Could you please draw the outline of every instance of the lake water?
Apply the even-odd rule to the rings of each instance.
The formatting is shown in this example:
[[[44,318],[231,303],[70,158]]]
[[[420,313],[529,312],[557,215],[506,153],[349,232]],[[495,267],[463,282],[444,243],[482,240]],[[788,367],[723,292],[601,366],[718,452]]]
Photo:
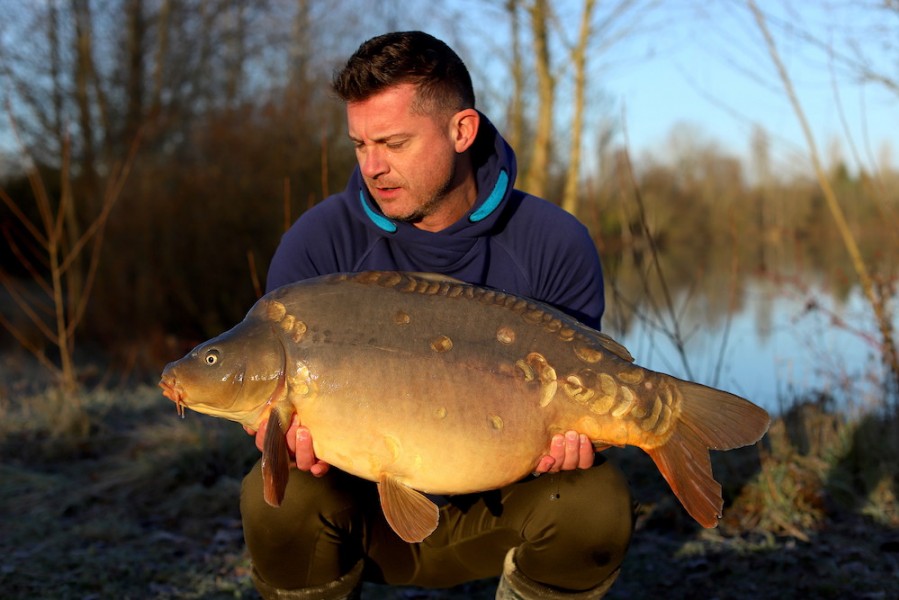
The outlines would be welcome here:
[[[838,299],[821,285],[813,285],[797,292],[758,278],[742,282],[738,307],[725,318],[705,319],[702,310],[687,312],[678,318],[685,342],[686,367],[673,342],[644,320],[634,319],[627,329],[616,323],[614,301],[610,301],[604,321],[604,331],[623,343],[641,365],[727,390],[747,398],[774,413],[789,407],[802,394],[818,390],[830,393],[843,409],[857,410],[883,402],[883,394],[878,384],[883,372],[879,362],[878,335],[873,313],[857,286],[843,299]]]

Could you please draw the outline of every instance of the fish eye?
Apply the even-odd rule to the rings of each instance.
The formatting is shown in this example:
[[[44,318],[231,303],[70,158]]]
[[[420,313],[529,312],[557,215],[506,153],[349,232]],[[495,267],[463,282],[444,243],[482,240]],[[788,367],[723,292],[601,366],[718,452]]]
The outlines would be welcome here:
[[[206,365],[211,366],[216,365],[220,358],[220,352],[215,349],[209,349],[203,359]]]

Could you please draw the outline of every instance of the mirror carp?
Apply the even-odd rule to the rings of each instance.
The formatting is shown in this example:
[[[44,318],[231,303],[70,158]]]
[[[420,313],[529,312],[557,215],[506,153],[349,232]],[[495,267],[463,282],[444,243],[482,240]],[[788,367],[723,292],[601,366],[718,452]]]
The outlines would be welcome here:
[[[420,542],[438,526],[438,508],[425,494],[451,495],[497,489],[521,479],[533,471],[553,435],[573,429],[588,436],[596,448],[633,445],[648,453],[688,513],[704,527],[715,527],[724,507],[719,483],[713,477],[708,449],[727,450],[755,443],[766,433],[770,420],[766,411],[739,396],[637,366],[623,345],[547,305],[526,298],[432,274],[393,272],[367,272],[324,276],[287,285],[264,295],[236,327],[202,344],[164,370],[159,386],[183,416],[184,408],[235,421],[254,429],[269,419],[262,460],[265,500],[277,507],[283,498],[290,462],[284,434],[295,412],[311,433],[315,454],[322,460],[353,475],[377,482],[383,510],[392,528],[406,541]]]

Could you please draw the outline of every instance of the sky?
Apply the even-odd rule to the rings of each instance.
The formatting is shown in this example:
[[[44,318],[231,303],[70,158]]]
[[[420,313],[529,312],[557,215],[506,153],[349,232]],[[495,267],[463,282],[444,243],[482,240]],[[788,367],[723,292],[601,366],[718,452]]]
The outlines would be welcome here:
[[[609,119],[616,123],[617,143],[627,143],[633,156],[649,154],[658,159],[671,155],[670,136],[676,127],[696,144],[712,143],[749,163],[752,128],[761,125],[769,135],[773,164],[787,173],[809,172],[808,146],[745,0],[631,0],[630,9],[599,32],[590,54],[588,123],[592,128]],[[874,170],[884,161],[899,170],[899,7],[894,0],[758,0],[809,121],[822,161],[832,162],[835,146],[851,170]],[[391,29],[421,28],[447,40],[469,64],[482,97],[502,98],[507,85],[509,25],[500,0],[380,0],[372,14],[359,15],[363,36],[369,37]],[[554,37],[576,38],[583,0],[555,0],[550,3],[556,15]],[[566,107],[570,105],[571,71],[565,68],[564,51],[557,45],[553,48],[560,88],[556,104],[562,109],[560,130],[565,130]],[[895,87],[858,82],[858,71],[844,68],[845,61],[835,57],[862,56],[874,72],[886,76]],[[332,0],[313,3],[320,19],[346,20],[348,11],[333,10]],[[597,22],[603,21],[622,0],[597,1]],[[0,146],[11,150],[12,140],[0,130]],[[806,33],[823,42],[820,47],[806,39]],[[587,152],[595,136],[586,135]],[[354,46],[356,40],[343,40],[340,45]],[[893,3],[892,10],[872,8]]]
[[[808,147],[796,113],[790,103],[756,23],[742,2],[717,2],[708,14],[672,20],[658,41],[649,42],[658,49],[651,58],[626,71],[612,73],[608,82],[611,91],[626,108],[630,138],[637,147],[658,147],[662,145],[673,124],[683,122],[699,125],[700,131],[741,156],[748,156],[753,125],[761,126],[768,132],[777,163],[807,165]],[[835,144],[849,166],[869,168],[887,157],[895,169],[899,150],[899,88],[891,90],[881,85],[860,82],[857,73],[843,68],[840,61],[821,48],[799,41],[800,32],[806,29],[821,40],[830,41],[837,52],[848,52],[849,43],[857,43],[877,70],[899,84],[899,46],[893,46],[891,55],[879,46],[879,39],[870,33],[875,26],[854,8],[862,2],[823,7],[827,3],[808,0],[789,3],[759,2],[766,10],[778,5],[792,5],[792,11],[776,9],[767,23],[824,161],[830,161]],[[899,42],[899,6],[892,13],[892,37]],[[890,157],[882,156],[887,145],[894,154]]]
[[[665,156],[671,131],[679,124],[702,142],[712,142],[736,156],[749,160],[753,127],[760,126],[768,132],[774,166],[791,173],[810,171],[808,144],[757,25],[745,1],[635,0],[636,8],[600,35],[601,48],[594,48],[590,57],[591,96],[602,99],[591,103],[591,111],[619,120],[620,142],[626,130],[628,144],[634,154],[649,152],[656,156]],[[861,168],[871,171],[885,160],[894,168],[899,168],[899,5],[888,11],[870,7],[886,3],[875,0],[757,0],[810,125],[819,152],[826,167],[837,154],[854,172]],[[461,40],[468,60],[480,64],[484,54],[490,54],[492,45],[508,43],[507,25],[500,19],[488,18],[482,2],[458,0],[462,11],[469,18],[473,6],[485,16],[464,27],[451,26],[452,35]],[[560,0],[551,3],[558,16],[556,31],[575,39],[582,0]],[[846,57],[867,62],[871,70],[890,79],[895,88],[859,80],[859,70],[846,68]],[[604,18],[616,2],[597,2],[600,21]],[[561,68],[557,74],[563,82],[571,76]],[[563,89],[558,102],[566,102]]]

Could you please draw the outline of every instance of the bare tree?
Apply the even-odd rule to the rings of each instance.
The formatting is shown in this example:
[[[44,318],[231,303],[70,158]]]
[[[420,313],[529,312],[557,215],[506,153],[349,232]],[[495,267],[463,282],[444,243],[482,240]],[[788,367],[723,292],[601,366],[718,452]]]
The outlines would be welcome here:
[[[55,3],[51,3],[48,7],[46,23],[47,28],[46,32],[49,52],[49,58],[50,78],[52,83],[51,92],[51,105],[49,118],[51,138],[61,147],[63,143],[64,120],[63,113],[63,88],[61,84],[61,74],[63,69],[61,53],[61,43],[59,33],[59,12]]]
[[[549,29],[548,25],[552,11],[546,0],[533,0],[527,9],[529,13],[537,77],[538,107],[537,123],[530,163],[526,172],[523,187],[528,192],[538,196],[545,196],[547,187],[547,179],[550,162],[553,127],[554,101],[556,80],[552,72],[550,50]]]
[[[230,23],[226,55],[226,80],[225,95],[226,105],[231,106],[235,104],[244,75],[247,50],[247,32],[246,5],[239,1],[229,5],[227,9]]]
[[[143,0],[129,0],[125,8],[126,12],[125,49],[125,93],[126,103],[124,119],[120,139],[130,140],[134,138],[144,119],[145,85],[145,75],[144,48],[147,24],[143,11]]]
[[[525,69],[521,49],[520,0],[506,0],[504,6],[510,22],[511,54],[509,63],[512,82],[512,92],[509,97],[507,139],[512,147],[519,151],[524,134],[524,105],[525,83]]]
[[[156,19],[156,46],[153,58],[152,91],[149,101],[151,115],[156,115],[160,112],[162,104],[162,95],[166,71],[165,66],[169,53],[169,37],[172,26],[173,0],[162,0]]]
[[[585,0],[581,18],[578,41],[572,53],[572,65],[574,69],[575,84],[574,97],[574,112],[572,120],[568,167],[562,203],[562,207],[571,214],[577,214],[578,208],[578,198],[581,158],[582,135],[584,127],[584,108],[586,89],[587,52],[591,34],[591,29],[595,0]]]
[[[100,89],[96,82],[96,73],[94,59],[93,17],[89,0],[72,0],[71,5],[75,28],[74,97],[77,106],[80,156],[78,167],[85,197],[89,203],[94,203],[99,187],[97,170],[98,154],[96,142],[98,137],[97,132],[101,125],[96,122],[96,108],[100,108],[100,113],[105,114],[109,112],[103,108],[106,104],[103,92],[96,96],[97,104],[93,102],[94,91]]]
[[[297,0],[297,9],[294,21],[291,39],[289,43],[289,64],[288,69],[289,85],[294,88],[307,86],[310,78],[309,70],[311,65],[313,51],[312,42],[312,21],[310,0]]]

